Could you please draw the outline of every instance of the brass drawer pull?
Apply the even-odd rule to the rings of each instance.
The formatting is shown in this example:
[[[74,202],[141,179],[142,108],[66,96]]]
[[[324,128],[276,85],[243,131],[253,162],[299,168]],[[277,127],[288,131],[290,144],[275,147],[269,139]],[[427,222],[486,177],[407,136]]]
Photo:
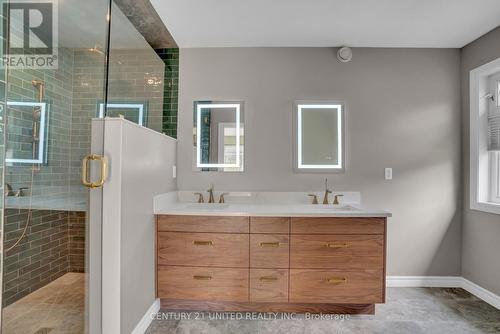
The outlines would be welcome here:
[[[349,246],[350,245],[346,242],[334,242],[326,244],[326,247],[331,248],[348,248]]]
[[[199,246],[212,246],[214,245],[213,241],[204,241],[197,240],[193,241],[193,244]]]
[[[279,242],[262,242],[258,245],[261,247],[279,247],[283,244]]]
[[[345,283],[347,282],[347,278],[343,277],[336,277],[332,278],[327,278],[326,281],[327,283],[334,284],[340,284]]]
[[[277,277],[271,276],[263,276],[258,279],[261,281],[277,281],[278,279]]]
[[[212,276],[194,275],[196,276],[193,276],[193,279],[198,280],[203,280],[207,281],[212,279]]]

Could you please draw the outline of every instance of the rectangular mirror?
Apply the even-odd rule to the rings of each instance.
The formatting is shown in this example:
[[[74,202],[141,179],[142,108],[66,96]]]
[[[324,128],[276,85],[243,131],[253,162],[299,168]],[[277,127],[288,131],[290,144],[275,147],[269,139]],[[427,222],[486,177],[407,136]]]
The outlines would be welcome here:
[[[117,117],[122,116],[126,119],[137,124],[142,126],[146,126],[145,121],[147,118],[147,109],[145,103],[107,103],[107,117]],[[100,103],[98,111],[98,117],[103,119],[104,111],[104,103]]]
[[[243,102],[226,102],[198,101],[194,102],[193,119],[193,133],[194,143],[193,170],[198,171],[209,171],[240,172],[244,171],[244,123]]]
[[[296,103],[294,114],[294,131],[295,135],[294,164],[295,170],[301,172],[315,172],[342,171],[344,167],[344,104],[336,102],[308,102],[306,103]]]
[[[7,104],[7,124],[9,136],[6,147],[6,157],[5,162],[13,164],[45,164],[47,161],[47,151],[46,153],[48,134],[48,103],[40,102],[9,101]]]

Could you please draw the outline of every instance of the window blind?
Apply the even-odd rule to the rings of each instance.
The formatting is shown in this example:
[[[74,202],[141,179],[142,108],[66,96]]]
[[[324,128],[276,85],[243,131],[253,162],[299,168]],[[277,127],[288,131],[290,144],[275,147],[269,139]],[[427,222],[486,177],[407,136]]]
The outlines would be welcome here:
[[[494,112],[490,112],[488,116],[488,150],[491,151],[500,151],[500,111],[496,111]]]

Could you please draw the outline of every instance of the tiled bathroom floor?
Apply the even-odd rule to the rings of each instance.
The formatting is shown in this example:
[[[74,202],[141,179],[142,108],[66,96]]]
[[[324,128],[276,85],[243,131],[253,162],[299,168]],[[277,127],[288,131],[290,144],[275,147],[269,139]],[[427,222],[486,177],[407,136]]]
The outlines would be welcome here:
[[[84,332],[85,278],[85,274],[79,273],[68,273],[59,278],[40,289],[28,295],[7,307],[3,311],[3,317],[2,334],[81,334]]]
[[[376,314],[372,316],[352,316],[346,320],[308,320],[301,317],[295,320],[154,320],[146,332],[148,334],[166,334],[170,333],[181,334],[224,334],[228,333],[235,334],[280,334],[325,334],[329,333],[350,334],[475,334],[483,333],[492,334],[500,334],[500,311],[461,289],[421,288],[388,288],[387,303],[376,307]]]

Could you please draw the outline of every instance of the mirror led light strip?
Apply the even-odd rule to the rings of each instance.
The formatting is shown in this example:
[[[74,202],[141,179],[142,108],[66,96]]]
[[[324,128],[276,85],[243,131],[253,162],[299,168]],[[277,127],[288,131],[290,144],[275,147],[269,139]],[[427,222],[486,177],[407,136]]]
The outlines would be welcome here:
[[[298,104],[297,107],[297,139],[298,143],[297,147],[298,151],[297,153],[298,161],[298,168],[307,169],[330,169],[337,168],[339,169],[343,167],[342,154],[342,105],[338,104]],[[337,123],[338,163],[334,165],[319,165],[303,164],[302,157],[302,117],[303,109],[337,109]]]
[[[196,120],[197,130],[196,141],[197,167],[202,168],[240,168],[240,134],[241,125],[240,118],[240,104],[197,104],[197,109],[196,113],[197,121]],[[212,109],[214,108],[218,108],[235,109],[236,117],[236,164],[221,164],[201,163],[201,115],[202,109]]]
[[[46,109],[47,103],[31,102],[22,102],[8,101],[7,104],[9,106],[37,107],[41,108],[40,109],[40,117],[38,149],[38,159],[23,159],[7,158],[4,160],[8,163],[23,163],[42,164],[44,163],[45,131],[46,125],[45,127],[46,121]]]
[[[144,104],[127,104],[115,103],[111,103],[106,105],[108,109],[114,108],[123,109],[138,109],[139,113],[138,118],[138,125],[144,126],[143,125]],[[104,103],[100,103],[99,108],[99,118],[104,118]]]

